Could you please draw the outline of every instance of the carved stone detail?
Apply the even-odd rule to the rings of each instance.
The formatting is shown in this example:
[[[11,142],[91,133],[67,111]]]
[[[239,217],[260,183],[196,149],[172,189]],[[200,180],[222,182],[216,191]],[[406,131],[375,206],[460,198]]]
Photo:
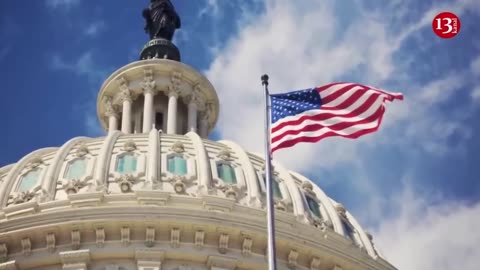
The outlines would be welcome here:
[[[29,166],[28,164],[27,168],[32,169],[34,169],[38,167],[43,164],[43,160],[41,156],[37,156],[33,157],[30,161]]]
[[[225,233],[222,233],[219,238],[219,245],[218,249],[221,254],[225,254],[227,252],[228,248],[229,239],[229,235]]]
[[[197,230],[195,233],[195,247],[200,248],[202,248],[204,246],[205,232],[201,230]]]
[[[342,217],[346,219],[346,211],[345,207],[341,204],[337,204],[335,208],[338,214]]]
[[[132,188],[138,181],[139,183],[139,179],[130,174],[125,174],[127,175],[122,175],[116,179],[116,181],[119,186],[122,193],[128,193],[132,192]]]
[[[123,246],[128,246],[130,243],[130,228],[128,227],[122,227],[121,230],[121,242]]]
[[[121,78],[117,80],[120,90],[119,97],[122,102],[125,101],[133,102],[132,101],[132,95],[128,86],[128,81],[123,77],[121,77]]]
[[[231,157],[232,151],[231,151],[227,149],[223,149],[218,153],[217,157],[222,160],[225,161],[231,161],[232,159]]]
[[[252,248],[253,242],[252,238],[248,237],[245,237],[242,244],[242,254],[245,256],[250,256],[252,252]]]
[[[130,140],[126,142],[125,143],[123,147],[123,149],[127,152],[132,152],[136,150],[137,149],[137,145],[136,144],[133,140]]]
[[[46,236],[47,250],[50,252],[54,252],[56,248],[56,238],[54,233],[48,233]]]
[[[144,71],[144,80],[141,84],[142,87],[145,93],[149,92],[150,93],[154,94],[155,93],[155,89],[156,83],[153,78],[153,72],[151,69],[147,69],[145,70]]]
[[[61,260],[64,265],[64,269],[70,265],[82,264],[86,265],[90,260],[90,251],[87,249],[83,250],[71,251],[61,252],[59,254]]]
[[[27,202],[32,200],[36,196],[36,192],[32,191],[27,191],[23,192],[16,192],[9,196],[12,200],[12,203],[15,204],[19,204]]]
[[[316,197],[316,195],[313,190],[313,186],[310,182],[306,181],[305,180],[302,184],[302,187],[304,191],[308,194],[313,197]]]
[[[77,149],[75,155],[78,157],[82,157],[88,154],[89,152],[88,146],[85,144],[81,144]]]
[[[178,248],[180,245],[180,229],[176,228],[172,228],[171,231],[171,239],[170,243],[173,248]]]
[[[62,183],[62,188],[63,188],[67,194],[75,194],[79,192],[79,190],[86,186],[88,186],[87,185],[86,181],[83,181],[79,179],[73,179],[71,180],[66,181]]]
[[[184,153],[185,152],[185,148],[183,144],[184,143],[179,142],[175,142],[171,147],[170,150],[175,153],[180,154]]]
[[[182,81],[182,73],[177,71],[173,71],[171,75],[171,80],[170,78],[171,83],[168,88],[168,95],[178,97],[180,94],[181,90],[180,86]]]
[[[5,262],[7,260],[8,256],[8,249],[6,244],[5,243],[1,243],[0,246],[0,262]]]
[[[105,232],[104,228],[96,228],[95,233],[96,231],[96,243],[97,247],[101,248],[104,247],[105,241]]]
[[[30,238],[26,237],[28,238],[24,238],[21,240],[22,252],[23,255],[27,256],[31,255],[31,242]]]
[[[295,269],[297,265],[298,253],[296,250],[291,250],[288,255],[288,268],[291,269]]]
[[[155,229],[151,227],[147,227],[149,228],[146,228],[146,235],[145,246],[149,247],[153,247],[155,244]]]
[[[72,230],[71,233],[72,245],[72,249],[75,250],[79,249],[80,247],[81,235],[79,230]]]
[[[112,97],[106,96],[102,100],[105,106],[106,111],[105,112],[105,116],[108,117],[113,116],[118,117],[118,114],[116,105],[114,105]]]
[[[16,265],[16,261],[8,261],[10,262],[2,263],[0,265],[0,270],[16,270],[18,269]]]
[[[319,258],[315,257],[313,258],[312,259],[310,265],[310,269],[313,270],[320,270],[320,268],[321,260]]]

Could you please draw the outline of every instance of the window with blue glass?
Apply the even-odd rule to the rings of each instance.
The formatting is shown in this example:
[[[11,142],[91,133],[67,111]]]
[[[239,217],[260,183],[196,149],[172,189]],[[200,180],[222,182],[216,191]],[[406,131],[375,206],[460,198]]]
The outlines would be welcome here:
[[[346,221],[343,218],[341,219],[345,234],[345,236],[353,241],[355,241],[355,237],[354,236],[355,232],[353,228],[350,224],[350,223]]]
[[[272,180],[272,186],[274,198],[281,199],[283,198],[280,188],[279,183],[274,177]],[[266,192],[266,178],[264,173],[262,176],[264,186]]]
[[[116,171],[122,174],[130,174],[135,172],[137,167],[137,157],[136,157],[132,154],[128,154],[120,157],[118,159]]]
[[[217,166],[217,171],[219,178],[223,180],[225,183],[230,184],[236,184],[237,182],[235,171],[233,167],[231,165],[223,163],[218,163]]]
[[[17,192],[25,192],[30,190],[37,185],[39,178],[41,170],[33,170],[24,175],[21,179],[17,189]]]
[[[180,156],[170,156],[167,161],[167,170],[171,173],[177,175],[186,175],[187,173],[187,160]]]
[[[74,179],[79,179],[83,177],[86,173],[86,171],[87,163],[85,159],[78,159],[68,164],[66,178],[71,180]]]
[[[319,218],[321,218],[320,206],[318,202],[314,199],[309,196],[306,196],[306,202],[307,200],[308,207],[311,213],[315,216]]]

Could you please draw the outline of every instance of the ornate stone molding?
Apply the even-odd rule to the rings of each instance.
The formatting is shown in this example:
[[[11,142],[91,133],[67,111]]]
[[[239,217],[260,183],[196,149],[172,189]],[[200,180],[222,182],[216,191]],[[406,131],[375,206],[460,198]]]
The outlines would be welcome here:
[[[145,69],[144,72],[144,79],[141,85],[143,89],[144,93],[150,93],[153,95],[154,95],[156,91],[155,86],[156,88],[156,83],[154,79],[153,72],[151,69]]]
[[[312,259],[310,263],[310,270],[320,270],[321,260],[319,258],[315,257],[313,258]]]
[[[0,270],[16,270],[18,269],[16,265],[16,261],[8,261],[10,262],[2,263],[0,265]]]
[[[176,228],[172,228],[171,230],[170,237],[171,235],[170,244],[173,248],[178,248],[180,245],[180,229]]]
[[[6,244],[5,243],[1,243],[0,246],[0,262],[5,262],[7,260],[8,256],[8,249]]]
[[[249,237],[245,237],[242,244],[242,254],[245,256],[251,256],[252,251],[253,239]]]
[[[23,255],[27,256],[31,255],[32,250],[31,249],[32,246],[30,238],[26,237],[28,238],[24,238],[21,240],[22,252]]]
[[[200,248],[202,248],[204,246],[205,232],[202,230],[197,230],[195,233],[195,247]]]
[[[125,101],[132,102],[133,98],[132,99],[132,94],[128,86],[128,81],[123,77],[122,77],[117,80],[117,81],[120,90],[118,96],[121,102]]]
[[[295,250],[291,250],[288,255],[287,262],[288,268],[291,269],[295,269],[297,266],[297,261],[299,253]]]
[[[103,114],[107,117],[114,116],[114,117],[118,117],[119,114],[117,109],[113,102],[113,98],[109,96],[104,96],[102,102],[104,103],[105,109],[105,114]]]
[[[97,247],[102,248],[104,247],[105,241],[105,232],[104,228],[100,227],[95,229],[96,239],[96,241]]]
[[[227,253],[229,241],[229,235],[225,233],[222,233],[219,238],[218,247],[219,252],[222,254],[223,254]]]
[[[128,246],[130,243],[130,228],[128,227],[122,227],[121,230],[121,242],[123,246]]]
[[[84,263],[85,264],[90,262],[90,250],[86,249],[82,250],[70,251],[63,252],[60,252],[59,254],[61,261],[64,265],[73,264],[80,264]]]
[[[155,244],[155,229],[151,227],[147,227],[146,230],[145,246],[149,247],[153,247]]]
[[[46,246],[48,251],[50,252],[54,252],[56,248],[56,238],[54,233],[48,233],[46,236]]]

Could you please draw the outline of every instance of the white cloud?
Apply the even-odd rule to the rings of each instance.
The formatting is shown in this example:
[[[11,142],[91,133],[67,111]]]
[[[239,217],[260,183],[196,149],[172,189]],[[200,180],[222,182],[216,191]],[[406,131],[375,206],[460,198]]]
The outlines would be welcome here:
[[[84,32],[85,32],[85,35],[90,36],[95,36],[106,29],[106,25],[104,21],[97,21],[90,23],[86,28]]]
[[[100,67],[94,62],[93,57],[93,51],[87,51],[81,54],[80,54],[78,58],[72,61],[68,61],[59,55],[55,54],[51,57],[50,62],[50,67],[55,70],[62,70],[72,72],[80,76],[86,76],[90,82],[96,83],[97,82],[101,82],[106,76],[108,74],[106,69]]]
[[[217,16],[219,13],[219,1],[217,0],[206,0],[206,5],[199,11],[198,16],[199,17],[205,16],[206,15],[213,16]]]
[[[55,9],[60,8],[69,9],[79,4],[80,2],[80,0],[46,0],[46,3],[47,7]]]
[[[261,153],[263,148],[263,92],[259,77],[266,72],[270,75],[270,92],[282,92],[310,87],[340,80],[351,80],[403,92],[406,96],[405,101],[389,104],[382,128],[377,133],[354,140],[331,138],[316,144],[300,144],[288,150],[276,152],[274,157],[291,169],[311,175],[321,175],[325,168],[331,169],[349,167],[351,179],[344,182],[355,191],[355,196],[364,196],[363,206],[370,210],[359,214],[361,221],[380,220],[392,205],[390,198],[381,197],[383,190],[375,184],[385,180],[376,174],[377,160],[390,159],[395,160],[396,155],[377,155],[378,146],[391,146],[404,156],[414,158],[420,153],[435,157],[462,153],[467,139],[471,137],[471,130],[462,121],[472,110],[466,105],[445,112],[440,108],[461,91],[466,91],[474,97],[480,94],[465,87],[470,83],[469,68],[428,78],[426,82],[421,84],[411,79],[417,70],[411,66],[412,52],[405,44],[414,38],[425,43],[438,41],[418,34],[430,26],[431,21],[440,8],[453,9],[460,15],[473,5],[472,1],[459,0],[454,3],[433,6],[398,28],[399,21],[392,21],[395,5],[388,7],[393,12],[387,12],[383,9],[373,11],[350,2],[345,9],[359,11],[356,17],[338,13],[339,0],[305,1],[267,0],[265,13],[248,22],[217,54],[206,74],[216,88],[221,102],[221,118],[216,126],[222,138],[235,141],[250,151]],[[472,269],[472,254],[479,255],[476,245],[479,239],[469,240],[469,226],[478,225],[478,218],[470,220],[469,215],[478,214],[480,205],[470,206],[448,202],[432,207],[432,201],[412,201],[407,208],[401,210],[401,217],[384,220],[374,235],[389,258],[402,269]],[[449,235],[446,224],[453,228],[453,218],[464,223],[457,226],[461,231],[459,236]],[[425,164],[412,162],[412,167],[401,169],[415,171]],[[449,245],[457,249],[453,254],[456,258],[448,257]],[[406,8],[402,0],[402,9],[407,10],[418,3],[412,0]],[[416,254],[407,250],[410,244],[415,245]],[[449,143],[453,135],[456,139],[455,146]],[[437,249],[429,249],[430,245],[439,245]],[[416,234],[422,234],[425,229],[425,234],[415,239]],[[400,239],[404,236],[395,230],[405,233],[405,240]],[[392,187],[391,193],[395,194],[397,189]],[[354,214],[362,209],[352,209]],[[328,179],[319,178],[324,184]],[[401,244],[396,248],[395,240]]]
[[[480,102],[480,86],[475,87],[471,94],[471,98],[477,103]]]
[[[407,187],[402,194],[396,198],[396,205],[400,209],[399,214],[383,221],[373,233],[375,237],[374,241],[390,262],[400,269],[445,270],[457,269],[474,270],[478,269],[478,259],[480,255],[480,236],[477,232],[480,225],[480,203],[472,204],[440,200],[443,198],[436,198],[440,203],[432,203],[431,198],[426,198],[420,194],[416,194]]]
[[[92,98],[87,103],[82,105],[85,109],[81,110],[84,115],[84,124],[86,132],[90,136],[98,136],[103,133],[99,123],[97,119],[95,106],[96,102],[95,98],[98,92],[98,88],[100,84],[106,77],[110,70],[107,68],[99,66],[94,60],[94,53],[91,51],[86,51],[73,61],[68,61],[59,55],[56,54],[51,57],[50,63],[50,67],[55,70],[71,72],[78,76],[87,78],[92,88],[91,93]]]
[[[424,86],[412,85],[409,79],[409,70],[403,70],[401,60],[394,61],[395,56],[400,59],[407,59],[410,55],[401,50],[402,44],[419,30],[428,26],[431,15],[436,12],[437,8],[428,9],[418,20],[406,24],[400,33],[390,32],[389,15],[380,13],[373,17],[367,10],[345,27],[343,16],[335,16],[335,1],[316,1],[304,2],[280,0],[268,0],[265,13],[249,24],[245,25],[238,35],[229,42],[225,49],[219,51],[206,74],[216,87],[220,98],[222,107],[221,118],[217,127],[223,137],[237,141],[250,150],[260,152],[263,144],[263,97],[259,77],[264,73],[269,73],[271,80],[271,92],[278,92],[305,88],[351,77],[358,78],[362,82],[377,86],[389,86],[384,84],[387,80],[395,79],[400,82],[396,86],[406,94],[406,100],[389,105],[383,126],[379,132],[356,141],[332,138],[315,145],[298,145],[287,151],[279,151],[275,156],[296,170],[309,170],[313,164],[322,167],[329,167],[336,164],[355,161],[361,157],[358,148],[363,144],[375,145],[379,141],[405,144],[415,141],[420,136],[424,145],[423,150],[436,154],[444,154],[450,149],[445,140],[453,133],[456,119],[442,119],[442,115],[432,114],[432,109],[461,88],[464,78],[455,74],[432,81]],[[432,136],[431,131],[433,127],[442,131],[439,136]],[[409,141],[401,143],[402,134],[409,136]],[[242,110],[242,117],[238,117],[238,110]],[[338,29],[336,25],[342,25],[342,29]],[[424,102],[418,107],[421,98]]]
[[[474,74],[476,76],[480,76],[480,55],[473,60],[470,67],[472,74]]]

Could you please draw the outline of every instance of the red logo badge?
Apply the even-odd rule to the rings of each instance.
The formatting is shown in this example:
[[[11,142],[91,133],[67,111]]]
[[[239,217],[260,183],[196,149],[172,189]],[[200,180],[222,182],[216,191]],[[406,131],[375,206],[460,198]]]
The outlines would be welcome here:
[[[432,27],[435,34],[442,38],[452,38],[457,35],[460,31],[461,26],[460,19],[454,14],[450,12],[444,12],[440,13],[433,19],[432,23]]]

